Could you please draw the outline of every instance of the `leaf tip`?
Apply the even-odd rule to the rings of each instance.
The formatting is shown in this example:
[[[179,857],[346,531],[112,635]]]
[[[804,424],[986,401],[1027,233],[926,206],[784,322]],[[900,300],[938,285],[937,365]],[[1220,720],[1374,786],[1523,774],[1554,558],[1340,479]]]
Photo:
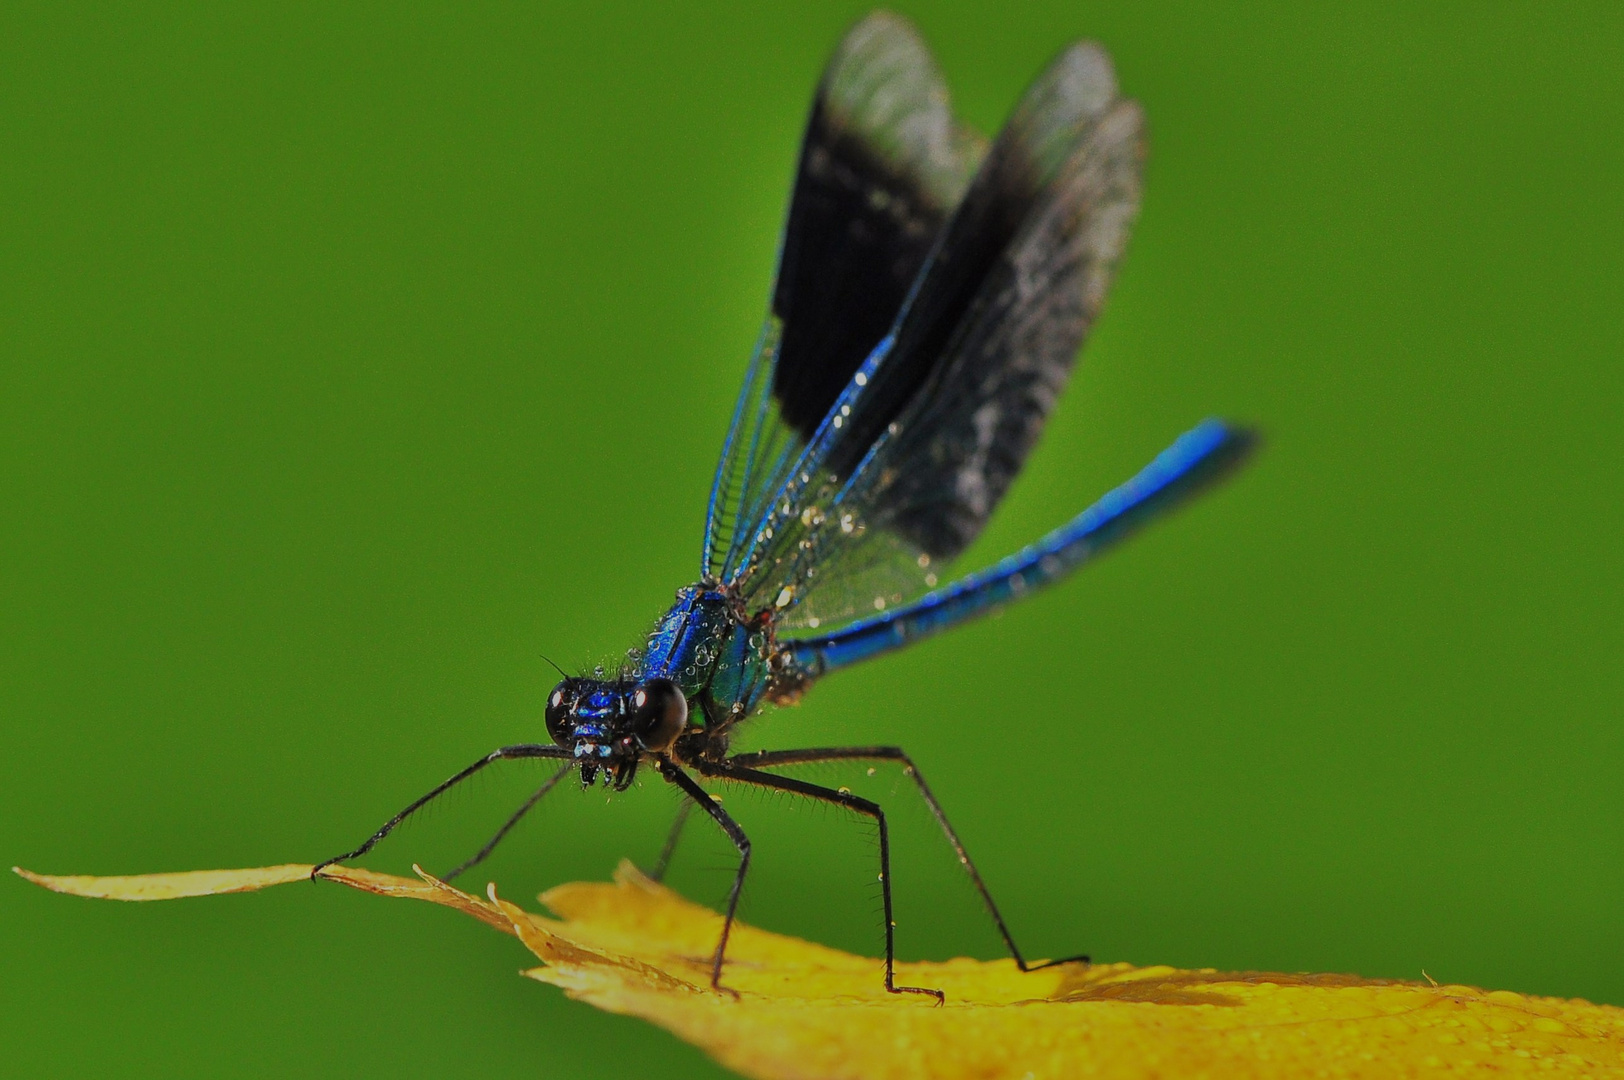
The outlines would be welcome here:
[[[31,883],[54,892],[75,895],[79,894],[79,890],[75,886],[75,878],[37,873],[22,867],[13,865],[11,869],[18,876]]]

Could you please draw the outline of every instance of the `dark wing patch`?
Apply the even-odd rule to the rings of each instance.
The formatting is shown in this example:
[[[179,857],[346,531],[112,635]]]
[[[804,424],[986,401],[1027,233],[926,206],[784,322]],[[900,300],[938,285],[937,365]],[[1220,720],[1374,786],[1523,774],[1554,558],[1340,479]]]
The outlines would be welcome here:
[[[980,152],[980,141],[954,123],[944,82],[926,46],[907,21],[881,11],[853,26],[836,50],[820,84],[806,132],[784,233],[771,309],[782,325],[772,387],[782,419],[804,439],[809,439],[859,365],[893,323],[946,218],[960,198]]]
[[[1062,167],[1011,244],[1001,254],[949,346],[951,367],[942,371],[910,411],[896,451],[897,482],[885,501],[894,508],[895,527],[938,561],[955,557],[978,536],[1037,442],[1052,407],[1066,385],[1079,348],[1101,308],[1115,266],[1124,249],[1138,205],[1143,116],[1134,102],[1120,102],[1107,113]]]
[[[749,607],[777,607],[781,628],[828,628],[861,614],[885,610],[936,586],[938,570],[978,536],[1035,444],[1103,298],[1139,203],[1143,119],[1137,105],[1118,98],[1110,60],[1099,47],[1080,43],[1061,54],[1024,96],[941,235],[883,349],[869,358],[755,516],[730,560],[728,577]]]
[[[836,472],[845,473],[914,399],[930,376],[944,363],[951,338],[971,314],[970,309],[1031,214],[1044,191],[1091,125],[1115,100],[1115,83],[1109,59],[1099,47],[1081,43],[1066,50],[1032,85],[998,137],[948,226],[912,301],[895,329],[895,344],[842,440],[848,461],[831,460]]]

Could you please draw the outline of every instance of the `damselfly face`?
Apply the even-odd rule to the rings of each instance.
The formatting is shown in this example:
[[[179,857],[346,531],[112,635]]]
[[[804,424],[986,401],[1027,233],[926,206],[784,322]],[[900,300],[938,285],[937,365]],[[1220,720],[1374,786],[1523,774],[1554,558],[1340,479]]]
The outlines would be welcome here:
[[[644,755],[667,752],[686,726],[689,707],[680,689],[669,679],[655,678],[639,682],[613,681],[585,677],[564,679],[552,691],[544,714],[548,733],[558,746],[571,752],[579,763],[583,785],[590,785],[601,772],[605,785],[622,791],[630,784]]]

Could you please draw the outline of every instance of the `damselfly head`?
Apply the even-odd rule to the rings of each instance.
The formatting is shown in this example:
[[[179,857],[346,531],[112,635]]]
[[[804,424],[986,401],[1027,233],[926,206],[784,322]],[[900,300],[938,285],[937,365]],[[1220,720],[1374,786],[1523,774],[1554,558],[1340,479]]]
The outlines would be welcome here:
[[[667,752],[687,725],[688,704],[680,689],[670,679],[656,678],[633,682],[584,677],[563,679],[550,694],[545,712],[546,727],[555,744],[571,752],[580,765],[583,784],[588,786],[601,774],[605,784],[622,790],[629,785],[643,756]]]

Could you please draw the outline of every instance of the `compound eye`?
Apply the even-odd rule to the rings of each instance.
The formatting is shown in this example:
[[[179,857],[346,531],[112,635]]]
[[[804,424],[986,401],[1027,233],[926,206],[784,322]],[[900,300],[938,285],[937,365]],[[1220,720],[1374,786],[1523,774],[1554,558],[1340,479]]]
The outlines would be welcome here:
[[[653,752],[661,752],[669,749],[686,726],[688,711],[686,699],[679,688],[669,679],[655,678],[638,685],[629,696],[633,729],[644,749]]]
[[[558,684],[549,696],[544,715],[547,729],[550,736],[558,745],[568,748],[574,725],[570,722],[575,696],[573,687],[566,681]]]

